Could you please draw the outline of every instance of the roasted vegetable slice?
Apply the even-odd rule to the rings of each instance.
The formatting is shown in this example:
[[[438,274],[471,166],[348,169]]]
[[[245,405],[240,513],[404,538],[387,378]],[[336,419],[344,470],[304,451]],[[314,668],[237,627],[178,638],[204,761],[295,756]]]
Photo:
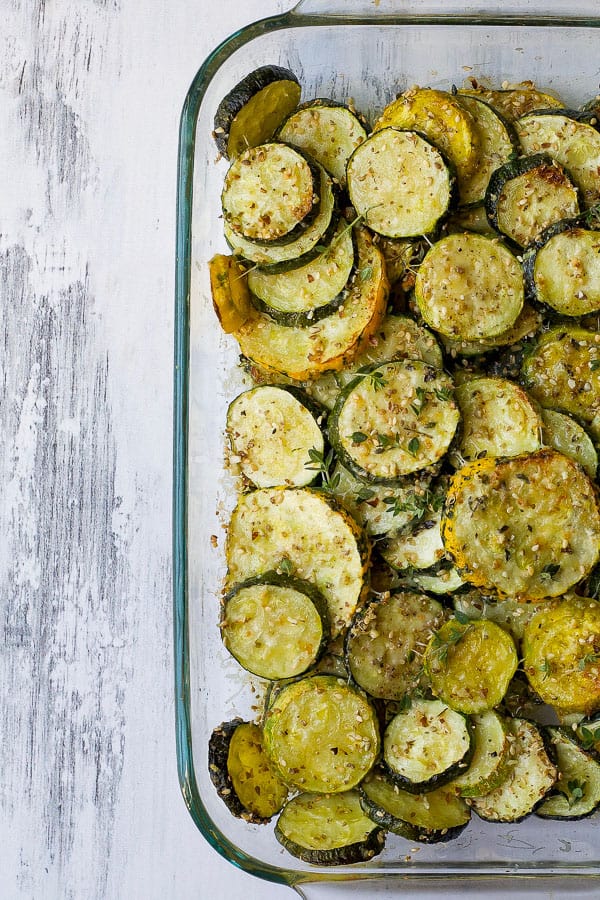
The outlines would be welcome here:
[[[396,128],[386,128],[373,134],[356,149],[348,161],[347,172],[347,187],[352,205],[370,228],[379,234],[393,238],[411,237],[431,233],[448,210],[452,199],[453,177],[438,149],[414,131],[402,131]]]
[[[310,451],[323,455],[324,449],[324,440],[315,409],[309,398],[296,388],[273,385],[261,385],[244,392],[234,399],[228,408],[226,430],[233,456],[246,478],[256,487],[270,487],[279,485],[304,486],[315,480],[315,472],[310,463]]]
[[[354,680],[373,697],[394,700],[399,700],[413,693],[422,681],[423,649],[433,633],[443,622],[444,612],[440,603],[429,596],[408,591],[400,591],[370,601],[367,606],[358,611],[347,633],[345,647],[347,664]]]
[[[500,347],[509,347],[534,334],[538,331],[542,323],[542,315],[529,304],[525,302],[520,313],[515,322],[508,330],[492,338],[475,341],[455,341],[445,337],[443,341],[447,353],[452,357],[461,356],[474,356],[489,352]]]
[[[461,464],[466,460],[473,460],[488,456],[514,456],[540,449],[541,443],[540,439],[541,421],[531,402],[523,390],[511,381],[499,378],[479,377],[457,386],[455,395],[461,414],[461,427],[454,455]]]
[[[453,787],[458,788],[462,797],[482,797],[498,786],[505,778],[509,747],[507,732],[507,722],[494,709],[472,716],[471,721],[473,732],[473,753],[468,769],[453,780]]]
[[[308,863],[325,866],[349,864],[368,861],[382,851],[385,840],[385,831],[368,817],[362,809],[358,792],[353,789],[340,793],[329,795],[311,793],[301,793],[288,802],[278,818],[275,828],[275,837],[292,855]]]
[[[372,334],[377,332],[386,311],[388,288],[382,256],[365,229],[359,229],[357,235],[358,265],[355,277],[349,286],[348,296],[338,310],[307,328],[291,328],[272,321],[270,317],[256,310],[235,334],[243,354],[264,369],[284,374],[297,381],[315,378],[325,372],[338,370],[351,361],[365,348]]]
[[[387,725],[383,738],[383,763],[390,776],[399,786],[412,793],[421,793],[439,787],[449,781],[468,765],[473,751],[472,730],[466,717],[439,700],[414,697],[408,707],[395,715]]]
[[[521,265],[506,246],[497,240],[473,233],[451,234],[434,244],[420,266],[415,283],[415,298],[424,321],[435,330],[452,339],[477,340],[494,337],[508,330],[516,321],[524,303],[524,286]]]
[[[533,723],[521,718],[514,718],[507,721],[509,745],[509,750],[506,777],[502,783],[484,796],[471,801],[473,808],[481,818],[496,822],[517,822],[532,812],[552,787],[558,772],[548,757],[540,731]]]
[[[214,136],[218,149],[224,156],[233,159],[249,147],[254,147],[270,139],[282,121],[298,104],[301,94],[301,88],[297,78],[289,69],[273,65],[266,65],[255,70],[243,78],[220,102],[214,120]]]
[[[329,635],[326,600],[312,583],[271,572],[238,585],[225,597],[221,626],[222,639],[228,650],[245,669],[261,677],[269,679],[282,679],[294,677],[303,673],[315,662]]]
[[[329,419],[329,436],[341,462],[358,476],[374,483],[393,484],[403,477],[432,466],[446,453],[457,427],[459,415],[453,395],[453,383],[445,373],[418,360],[397,360],[370,367],[359,373],[341,392]]]
[[[525,626],[522,647],[524,669],[531,686],[543,701],[567,713],[577,712],[588,715],[600,708],[600,604],[595,600],[572,595],[560,598],[542,605],[539,610]],[[584,519],[581,530],[585,530]]]
[[[468,823],[471,816],[470,808],[451,784],[443,786],[423,794],[415,794],[401,789],[390,777],[379,770],[375,770],[365,778],[360,787],[361,801],[364,810],[371,819],[385,828],[413,842],[428,843],[446,842],[458,836]]]
[[[598,465],[597,452],[591,439],[583,427],[578,424],[571,416],[549,409],[541,409],[541,416],[543,424],[542,433],[544,444],[556,450],[573,459],[581,465],[590,478],[595,478]]]
[[[349,515],[339,507],[332,498],[309,488],[275,488],[259,490],[240,496],[229,525],[226,549],[228,567],[227,588],[268,571],[277,570],[314,583],[327,600],[331,630],[334,635],[348,625],[363,595],[369,558],[369,547],[359,527]]]
[[[515,156],[519,148],[519,142],[513,127],[491,106],[480,97],[458,93],[455,97],[459,104],[469,112],[472,117],[478,144],[477,165],[471,173],[463,174],[461,170],[457,170],[460,204],[471,205],[483,202],[492,173]]]
[[[222,328],[227,333],[236,333],[252,315],[252,304],[243,270],[234,256],[221,254],[217,254],[209,261],[209,268],[213,306]]]
[[[274,770],[264,750],[261,729],[255,724],[238,718],[215,727],[209,741],[209,773],[216,790],[232,814],[258,824],[265,823],[283,807],[288,794],[288,787]]]
[[[444,545],[468,581],[475,585],[496,590],[503,595],[532,600],[560,595],[585,577],[597,563],[600,546],[600,515],[593,485],[580,467],[570,459],[550,449],[544,449],[536,453],[500,460],[490,458],[468,463],[452,477],[447,496],[442,527]]]
[[[372,365],[397,359],[418,359],[437,369],[443,369],[443,359],[442,352],[434,334],[428,329],[407,316],[389,313],[368,341],[362,353],[354,361],[350,367],[344,369],[337,377],[338,385],[342,387],[349,383],[361,369]]]
[[[563,167],[550,157],[543,154],[536,154],[507,162],[492,174],[485,197],[486,211],[491,225],[519,246],[524,247],[536,240],[547,227],[563,219],[576,216],[579,211],[578,190]]]
[[[347,790],[358,784],[372,767],[379,751],[380,738],[376,715],[367,697],[338,677],[326,675],[319,675],[293,682],[282,688],[266,712],[264,724],[264,743],[266,751],[273,764],[288,783],[299,789],[321,793],[335,793]]]
[[[482,619],[468,622],[451,617],[432,637],[425,652],[425,668],[430,680],[433,693],[454,709],[467,714],[481,713],[495,707],[500,703],[517,668],[518,660],[515,644],[511,636],[496,624]]]
[[[578,745],[572,735],[565,729],[550,727],[546,730],[549,755],[557,765],[558,773],[555,789],[536,810],[536,814],[543,818],[562,819],[579,819],[592,813],[600,804],[600,763]]]
[[[389,536],[380,544],[379,549],[382,557],[394,570],[412,577],[414,570],[426,571],[430,574],[436,573],[441,563],[449,560],[441,537],[441,526],[443,494],[438,494],[440,503],[434,511],[429,512],[420,520],[406,526],[397,533]]]
[[[461,175],[468,175],[476,170],[480,151],[475,123],[469,111],[462,107],[457,99],[447,92],[426,88],[411,88],[386,107],[374,127],[375,131],[391,126],[404,130],[412,129],[422,133],[438,146]]]
[[[341,185],[345,184],[347,162],[353,152],[367,137],[365,125],[358,115],[348,107],[328,99],[318,99],[305,103],[288,116],[278,131],[278,139],[300,148],[322,165]]]
[[[597,436],[594,420],[600,413],[600,334],[575,325],[561,326],[541,334],[535,348],[524,357],[522,373],[526,389],[543,407],[556,409],[573,415],[589,425],[593,436]]]
[[[588,207],[600,202],[600,180],[598,176],[600,165],[600,134],[593,126],[564,114],[560,110],[552,113],[543,111],[524,116],[515,123],[520,142],[525,153],[534,154],[543,151],[564,166],[581,191],[583,206]]]
[[[459,90],[459,95],[473,96],[482,99],[487,102],[510,122],[536,110],[561,108],[565,105],[557,98],[545,92],[540,91],[531,84],[523,84],[514,87],[498,90],[479,87],[468,90]]]
[[[600,310],[600,208],[596,207],[579,217],[558,223],[545,231],[524,259],[524,268],[529,289],[536,299],[565,316],[583,316]]]

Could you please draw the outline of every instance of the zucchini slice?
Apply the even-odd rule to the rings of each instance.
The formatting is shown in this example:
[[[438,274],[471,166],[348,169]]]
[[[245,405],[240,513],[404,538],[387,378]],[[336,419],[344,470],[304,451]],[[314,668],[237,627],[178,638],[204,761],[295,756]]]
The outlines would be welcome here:
[[[225,239],[235,255],[257,266],[265,268],[271,273],[276,273],[304,265],[319,256],[332,238],[338,225],[339,213],[337,202],[337,193],[331,177],[321,169],[320,176],[319,201],[315,204],[316,214],[306,226],[291,240],[283,242],[263,242],[251,240],[236,232],[229,221],[224,221],[224,231]]]
[[[423,794],[415,794],[400,788],[389,776],[378,770],[374,770],[365,779],[360,787],[361,803],[366,813],[372,820],[393,833],[398,834],[412,842],[429,843],[445,842],[457,837],[469,822],[471,815],[470,808],[451,783]]]
[[[215,114],[213,135],[219,151],[223,156],[232,159],[248,148],[260,145],[271,138],[282,121],[298,104],[301,94],[300,84],[296,76],[289,69],[273,65],[266,65],[255,70],[243,78],[221,101]]]
[[[442,540],[441,531],[442,505],[438,505],[436,509],[418,521],[410,524],[398,532],[387,537],[379,544],[379,550],[382,557],[392,569],[413,578],[414,570],[421,570],[431,574],[437,574],[441,564],[449,559]],[[444,504],[441,497],[439,502]]]
[[[600,708],[600,605],[596,600],[569,595],[542,605],[539,610],[525,626],[522,647],[524,670],[531,686],[541,699],[565,713],[582,713],[588,715]]]
[[[426,88],[411,88],[386,107],[374,127],[374,131],[391,126],[401,129],[412,129],[423,134],[446,155],[456,170],[466,177],[477,169],[480,151],[477,130],[472,115],[460,103],[457,98],[447,92]]]
[[[233,160],[225,177],[221,200],[224,218],[234,232],[249,240],[269,243],[273,242],[287,243],[295,239],[298,235],[315,216],[319,200],[319,170],[295,149],[283,143],[269,143],[250,148]]]
[[[509,249],[497,240],[482,235],[468,233],[447,235],[432,246],[420,266],[415,283],[415,298],[424,321],[436,331],[452,339],[477,340],[495,337],[507,331],[516,321],[524,303],[524,286],[521,266]]]
[[[292,678],[305,672],[317,659],[329,636],[327,621],[327,605],[321,593],[309,582],[272,572],[239,584],[226,595],[220,628],[222,639],[228,650],[245,669],[254,674],[267,679],[279,679]]]
[[[541,335],[535,347],[524,358],[522,372],[524,384],[529,394],[545,408],[553,408],[573,415],[592,428],[592,436],[596,437],[594,420],[600,413],[600,334],[574,325],[561,325],[550,330]]]
[[[466,717],[439,700],[414,697],[408,707],[395,715],[388,724],[383,737],[383,763],[390,777],[403,788],[412,793],[420,793],[431,790],[448,782],[469,763],[473,750],[471,727]]]
[[[288,116],[279,129],[277,138],[301,149],[323,166],[341,185],[345,184],[347,162],[353,152],[367,137],[365,123],[350,107],[322,98],[306,102]]]
[[[449,376],[419,360],[396,360],[366,368],[343,389],[329,418],[329,436],[341,462],[359,477],[373,483],[394,484],[406,476],[431,466],[444,456],[453,438],[459,419],[458,409],[453,396],[453,384]]]
[[[448,595],[453,593],[463,587],[466,583],[456,568],[451,566],[447,568],[439,567],[436,571],[432,573],[415,570],[410,572],[409,578],[409,582],[417,588],[423,591],[438,595]]]
[[[355,787],[373,766],[379,751],[380,740],[377,719],[370,702],[363,693],[349,685],[342,679],[328,675],[316,675],[289,684],[281,689],[266,712],[263,731],[265,749],[273,764],[287,783],[299,789],[319,793],[337,793]]]
[[[558,223],[545,231],[536,244],[524,257],[524,268],[528,287],[534,297],[562,315],[571,316],[583,316],[600,311],[600,208],[594,208],[581,216]]]
[[[368,861],[382,851],[385,841],[385,832],[366,815],[361,807],[359,794],[355,789],[331,795],[311,793],[301,793],[288,802],[279,816],[275,828],[275,836],[285,849],[294,856],[306,862],[320,866],[344,865]]]
[[[443,226],[444,233],[450,234],[455,233],[461,233],[467,231],[489,236],[495,237],[497,234],[496,230],[491,227],[485,209],[484,202],[466,207],[461,207],[451,212]]]
[[[524,247],[536,240],[547,227],[561,220],[575,216],[579,213],[578,189],[560,164],[546,154],[537,154],[506,162],[491,175],[485,198],[486,211],[491,225],[520,247]]]
[[[536,333],[542,325],[542,315],[529,304],[525,302],[520,313],[515,322],[509,329],[496,337],[475,341],[454,341],[448,338],[442,339],[447,352],[451,357],[462,356],[475,356],[502,347],[509,347]]]
[[[341,219],[332,240],[322,254],[304,265],[287,271],[274,274],[259,268],[251,268],[248,273],[248,285],[255,305],[281,324],[294,327],[307,326],[332,313],[344,302],[346,295],[345,289],[353,272],[355,260],[355,250],[351,226]]]
[[[252,305],[244,272],[234,256],[222,254],[216,254],[209,262],[209,269],[213,307],[224,332],[230,334],[235,334],[252,315]]]
[[[600,201],[600,180],[598,173],[600,166],[600,133],[591,125],[574,119],[558,110],[554,112],[545,112],[533,113],[520,118],[515,124],[522,148],[526,154],[534,154],[542,151],[563,165],[581,191],[583,205],[587,208]]]
[[[256,487],[271,487],[279,485],[304,486],[314,481],[315,473],[308,464],[310,451],[315,451],[322,456],[324,451],[324,439],[314,408],[308,398],[296,388],[273,385],[260,385],[244,392],[234,399],[228,408],[226,424],[226,432],[233,456],[231,458],[239,467],[244,476]]]
[[[451,617],[432,637],[425,652],[425,667],[434,694],[454,709],[467,714],[477,714],[496,707],[502,700],[518,665],[518,658],[514,641],[510,635],[495,623],[482,619],[465,622]]]
[[[485,377],[478,377],[457,386],[455,395],[461,414],[461,428],[455,454],[461,461],[477,459],[487,456],[513,456],[538,450],[541,446],[541,421],[534,407],[524,391],[514,383],[505,379]]]
[[[209,740],[208,759],[209,775],[219,795],[233,815],[257,824],[265,824],[282,808],[287,798],[289,789],[272,767],[264,749],[261,729],[256,724],[238,718],[223,723],[214,729]]]
[[[548,727],[546,731],[549,754],[558,767],[558,777],[554,790],[536,810],[536,815],[545,818],[574,820],[582,818],[592,813],[600,804],[600,763],[584,750],[564,728]]]
[[[518,139],[513,127],[491,106],[480,97],[458,93],[454,96],[460,106],[466,109],[472,117],[479,147],[476,168],[466,175],[457,169],[457,175],[460,203],[464,205],[478,204],[484,200],[487,187],[493,172],[514,157],[519,147]]]
[[[373,697],[390,700],[399,700],[412,693],[422,682],[423,649],[436,629],[440,627],[444,619],[444,612],[440,603],[429,596],[408,591],[399,591],[373,599],[356,614],[346,636],[345,651],[348,668],[355,682]]]
[[[447,495],[442,527],[444,545],[467,580],[474,585],[495,590],[501,595],[527,600],[537,600],[562,594],[588,574],[597,562],[600,549],[600,515],[593,485],[583,471],[574,461],[551,449],[544,449],[537,452],[508,459],[487,458],[468,463],[452,477]]]
[[[478,87],[470,90],[459,90],[458,96],[473,96],[481,99],[488,103],[511,123],[531,112],[546,109],[557,109],[564,108],[562,101],[548,93],[540,91],[531,84],[524,84],[516,87],[498,90]]]
[[[358,356],[368,343],[372,334],[376,333],[385,315],[388,292],[388,287],[382,255],[364,228],[357,231],[358,265],[356,274],[349,287],[348,297],[334,313],[319,320],[308,328],[291,328],[275,322],[267,315],[256,310],[235,334],[243,354],[265,370],[281,373],[297,381],[304,381],[328,372],[338,370]]]
[[[401,484],[391,487],[383,485],[367,484],[339,463],[335,467],[331,481],[332,493],[364,529],[370,535],[381,535],[392,532],[396,532],[420,516],[423,505],[429,495],[430,476],[423,474]]]
[[[397,128],[386,128],[375,132],[354,151],[347,164],[347,186],[352,205],[370,228],[379,234],[393,238],[413,237],[431,233],[448,211],[452,198],[454,179],[439,150],[424,137],[413,131],[402,131]]]
[[[580,719],[573,733],[581,747],[592,754],[594,758],[600,761],[600,718],[597,714],[589,718]]]
[[[507,774],[506,770],[509,746],[506,721],[494,709],[472,716],[471,723],[473,730],[473,753],[468,769],[453,780],[453,786],[459,789],[461,796],[470,798],[484,796],[502,783]]]
[[[476,813],[484,820],[498,822],[517,822],[530,814],[553,786],[557,775],[556,769],[548,757],[540,730],[532,723],[522,718],[514,718],[507,721],[509,749],[506,778],[501,784],[481,798],[474,798],[471,803]]]
[[[379,246],[383,253],[385,260],[388,279],[392,285],[412,277],[412,268],[418,266],[428,247],[427,242],[423,240],[386,238],[380,238]]]
[[[541,416],[543,424],[542,433],[544,444],[573,459],[581,465],[591,479],[595,478],[598,465],[598,459],[597,452],[590,437],[582,426],[569,415],[548,409],[541,409]]]
[[[332,498],[310,488],[273,488],[257,490],[240,496],[231,518],[227,535],[226,556],[228,564],[227,589],[269,571],[278,570],[313,583],[326,598],[331,631],[334,636],[348,625],[363,595],[370,554],[370,548],[361,530],[349,514],[342,510]]]

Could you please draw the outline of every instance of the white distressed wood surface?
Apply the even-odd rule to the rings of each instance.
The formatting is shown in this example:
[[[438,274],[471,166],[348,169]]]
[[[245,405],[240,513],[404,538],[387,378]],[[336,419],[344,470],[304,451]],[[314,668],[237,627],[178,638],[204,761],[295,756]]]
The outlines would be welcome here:
[[[171,586],[171,413],[176,160],[179,113],[188,87],[200,63],[217,42],[245,23],[291,6],[286,0],[0,0],[0,312],[3,340],[0,358],[0,594],[3,644],[0,659],[0,900],[159,900],[224,897],[268,900],[293,896],[288,889],[264,884],[223,862],[198,833],[180,797],[176,771],[173,696]]]

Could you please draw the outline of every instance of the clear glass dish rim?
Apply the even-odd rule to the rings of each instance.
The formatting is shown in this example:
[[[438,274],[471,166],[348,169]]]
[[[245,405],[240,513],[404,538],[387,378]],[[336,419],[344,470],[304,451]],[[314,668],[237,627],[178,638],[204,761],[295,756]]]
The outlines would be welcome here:
[[[533,27],[600,27],[600,7],[597,16],[542,15],[534,12],[488,13],[400,14],[331,16],[327,13],[302,13],[301,2],[286,13],[257,20],[230,35],[209,54],[194,77],[183,104],[180,120],[177,181],[174,346],[173,469],[172,541],[173,553],[173,623],[176,751],[179,782],[184,801],[192,818],[205,839],[226,859],[241,869],[265,880],[290,886],[303,883],[331,881],[345,882],[400,877],[404,880],[453,878],[497,880],[520,877],[529,881],[538,877],[596,880],[600,875],[570,863],[558,864],[550,869],[547,864],[507,867],[496,863],[491,865],[444,864],[444,868],[433,869],[429,866],[406,865],[400,874],[392,870],[339,872],[302,871],[273,866],[240,850],[214,824],[204,805],[195,777],[191,731],[188,586],[187,581],[187,532],[189,357],[189,311],[195,130],[199,110],[210,81],[218,70],[234,52],[253,40],[272,31],[312,26],[377,25],[508,25],[517,23]]]

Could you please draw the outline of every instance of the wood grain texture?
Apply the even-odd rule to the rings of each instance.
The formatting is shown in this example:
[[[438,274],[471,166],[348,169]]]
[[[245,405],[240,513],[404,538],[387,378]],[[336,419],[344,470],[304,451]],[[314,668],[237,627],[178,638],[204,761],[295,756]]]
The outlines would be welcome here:
[[[179,112],[193,74],[211,48],[239,25],[291,5],[272,0],[220,3],[218,16],[204,3],[162,0],[3,0],[1,12],[0,323],[3,341],[0,363],[0,463],[2,470],[0,513],[0,590],[2,627],[0,737],[0,897],[6,900],[98,900],[108,898],[276,897],[284,893],[236,871],[209,849],[189,817],[178,790],[174,742],[171,591],[171,426],[175,180]]]

